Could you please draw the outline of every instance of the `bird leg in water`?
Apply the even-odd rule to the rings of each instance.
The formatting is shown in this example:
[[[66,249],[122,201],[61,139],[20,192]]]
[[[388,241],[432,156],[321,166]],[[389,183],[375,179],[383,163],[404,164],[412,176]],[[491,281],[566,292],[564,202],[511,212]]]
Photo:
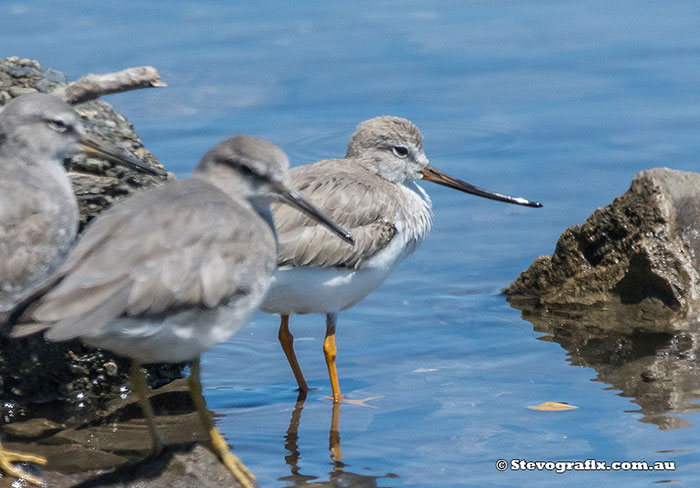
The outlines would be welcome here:
[[[136,394],[147,424],[152,444],[152,451],[154,455],[158,455],[163,449],[164,443],[157,430],[155,417],[152,406],[148,398],[147,390],[148,386],[145,372],[141,368],[140,364],[132,360],[130,368],[130,377],[133,389]]]
[[[368,397],[363,399],[349,399],[344,397],[340,392],[336,363],[337,349],[335,343],[335,333],[337,317],[337,312],[326,314],[326,336],[323,344],[323,348],[332,388],[333,397],[331,397],[335,405],[342,401],[353,405],[374,408],[378,408],[368,404],[366,402],[383,397],[379,396]]]
[[[224,438],[215,426],[207,409],[205,400],[202,394],[202,387],[200,377],[200,360],[198,357],[192,364],[189,378],[190,386],[190,394],[203,426],[210,438],[211,448],[217,455],[223,463],[240,483],[244,488],[254,488],[256,482],[255,477],[249,469],[244,465],[240,459],[230,452],[229,448]]]
[[[10,476],[25,480],[30,483],[40,486],[43,486],[43,481],[39,478],[24,472],[13,465],[12,462],[29,462],[41,465],[46,465],[47,462],[45,458],[33,455],[14,452],[5,450],[0,443],[0,470]]]
[[[288,327],[289,315],[281,315],[281,324],[279,330],[278,339],[287,358],[296,380],[297,381],[300,393],[305,393],[309,391],[309,387],[308,387],[301,370],[296,357],[293,345],[293,337]]]
[[[340,402],[342,398],[340,391],[336,366],[335,360],[337,355],[337,351],[335,343],[335,332],[337,316],[337,313],[328,313],[326,316],[326,334],[323,345],[323,349],[331,383],[332,391],[332,398],[335,403]]]

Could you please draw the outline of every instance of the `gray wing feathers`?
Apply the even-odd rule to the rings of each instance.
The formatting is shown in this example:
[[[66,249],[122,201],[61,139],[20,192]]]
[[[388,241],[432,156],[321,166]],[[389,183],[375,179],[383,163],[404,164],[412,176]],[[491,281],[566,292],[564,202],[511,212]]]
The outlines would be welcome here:
[[[278,236],[279,253],[278,266],[337,266],[355,269],[362,267],[365,262],[389,243],[396,233],[396,229],[392,222],[396,212],[396,205],[392,198],[393,193],[389,182],[378,181],[376,176],[364,173],[362,168],[353,167],[351,172],[346,168],[348,163],[341,160],[327,160],[295,168],[289,172],[294,185],[311,202],[325,211],[332,219],[351,233],[356,245],[351,246],[332,235],[325,227],[320,226],[304,215],[286,205],[278,204],[273,205],[273,215]]]
[[[79,336],[87,330],[91,330],[109,322],[119,316],[123,311],[123,306],[129,291],[125,286],[116,290],[112,290],[112,294],[110,295],[97,306],[86,310],[82,314],[75,316],[69,316],[62,319],[53,324],[45,334],[46,339],[53,341],[60,341],[72,339]]]
[[[235,201],[208,184],[190,178],[134,196],[104,213],[87,232],[58,274],[63,280],[43,297],[31,312],[31,320],[46,324],[52,329],[45,335],[52,340],[66,340],[99,327],[120,316],[147,316],[176,312],[186,307],[212,308],[226,301],[241,291],[254,287],[274,270],[275,245],[272,230],[245,205]],[[262,242],[267,244],[250,250],[250,242]],[[250,259],[251,253],[258,256],[268,254],[267,259]],[[170,201],[179,202],[172,207]]]

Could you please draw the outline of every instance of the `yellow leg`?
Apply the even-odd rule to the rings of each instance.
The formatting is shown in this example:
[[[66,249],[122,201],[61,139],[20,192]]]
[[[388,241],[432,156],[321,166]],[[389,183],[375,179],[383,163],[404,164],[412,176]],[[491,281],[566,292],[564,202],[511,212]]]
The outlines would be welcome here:
[[[132,360],[130,368],[130,377],[133,389],[137,396],[147,424],[152,444],[152,451],[154,455],[158,455],[163,449],[164,443],[157,430],[155,416],[150,402],[148,398],[147,387],[148,389],[146,376],[138,362]]]
[[[326,336],[324,340],[323,348],[332,388],[332,396],[334,403],[340,402],[342,398],[340,391],[336,366],[335,361],[337,355],[337,351],[335,343],[335,332],[337,313],[330,313],[326,315]]]
[[[308,392],[309,389],[304,378],[296,357],[293,346],[293,337],[289,330],[288,323],[289,319],[289,315],[281,315],[281,323],[278,336],[281,345],[298,384],[299,390],[301,392]]]
[[[13,465],[12,462],[29,462],[42,465],[46,465],[46,460],[45,458],[33,455],[19,453],[5,450],[0,443],[0,470],[8,475],[16,478],[23,479],[32,484],[40,486],[43,486],[43,481],[39,478],[24,472]]]
[[[240,459],[230,452],[229,448],[224,438],[216,428],[206,407],[205,399],[202,394],[202,387],[200,377],[200,361],[198,357],[193,363],[189,379],[190,385],[190,393],[195,407],[200,417],[200,420],[205,430],[208,432],[212,449],[243,487],[248,488],[254,488],[256,481],[254,476],[250,470],[244,465]]]
[[[334,403],[333,405],[331,427],[329,437],[329,449],[331,453],[331,459],[336,463],[342,463],[342,451],[340,442],[339,425],[339,417],[340,403]]]

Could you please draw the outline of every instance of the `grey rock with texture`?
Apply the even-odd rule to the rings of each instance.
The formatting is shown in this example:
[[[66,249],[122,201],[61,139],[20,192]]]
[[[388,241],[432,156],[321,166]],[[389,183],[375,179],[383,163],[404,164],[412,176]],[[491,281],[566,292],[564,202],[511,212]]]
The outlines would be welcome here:
[[[653,424],[664,430],[687,427],[690,421],[680,415],[698,412],[700,368],[698,321],[700,292],[700,174],[658,168],[640,172],[633,180],[630,189],[607,206],[598,209],[581,225],[573,226],[562,234],[552,255],[540,257],[510,285],[504,290],[511,305],[521,310],[523,318],[532,323],[535,331],[545,333],[543,340],[559,343],[567,352],[567,359],[572,365],[590,367],[597,372],[597,380],[605,383],[639,405],[640,421]]]
[[[700,301],[700,174],[661,168],[641,171],[633,180],[630,189],[607,206],[596,210],[582,225],[573,226],[563,233],[557,244],[553,255],[540,257],[510,285],[504,290],[511,305],[530,315],[542,313],[574,317],[621,331],[639,330],[666,332],[689,330],[696,326]]]

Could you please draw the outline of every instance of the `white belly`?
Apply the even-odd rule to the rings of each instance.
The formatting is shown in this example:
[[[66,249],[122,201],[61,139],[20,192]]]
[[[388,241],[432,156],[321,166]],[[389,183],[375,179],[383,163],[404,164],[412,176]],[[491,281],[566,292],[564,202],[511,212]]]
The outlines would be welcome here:
[[[346,309],[356,304],[381,285],[398,263],[414,251],[420,242],[413,239],[407,240],[405,233],[399,232],[388,246],[371,258],[363,268],[356,270],[339,267],[335,268],[309,267],[282,267],[275,272],[268,292],[261,307],[264,312],[282,314],[330,313]]]
[[[81,336],[82,341],[94,347],[103,348],[142,363],[167,362],[182,362],[197,358],[207,349],[226,340],[240,329],[248,320],[256,308],[251,306],[242,306],[239,302],[236,306],[220,306],[214,309],[204,310],[189,310],[167,316],[162,320],[138,318],[120,318],[90,333]]]
[[[361,300],[382,283],[392,270],[387,268],[368,268],[354,271],[340,268],[300,268],[279,269],[275,274],[269,292],[260,309],[268,313],[287,314],[328,313],[343,310],[352,306]]]

